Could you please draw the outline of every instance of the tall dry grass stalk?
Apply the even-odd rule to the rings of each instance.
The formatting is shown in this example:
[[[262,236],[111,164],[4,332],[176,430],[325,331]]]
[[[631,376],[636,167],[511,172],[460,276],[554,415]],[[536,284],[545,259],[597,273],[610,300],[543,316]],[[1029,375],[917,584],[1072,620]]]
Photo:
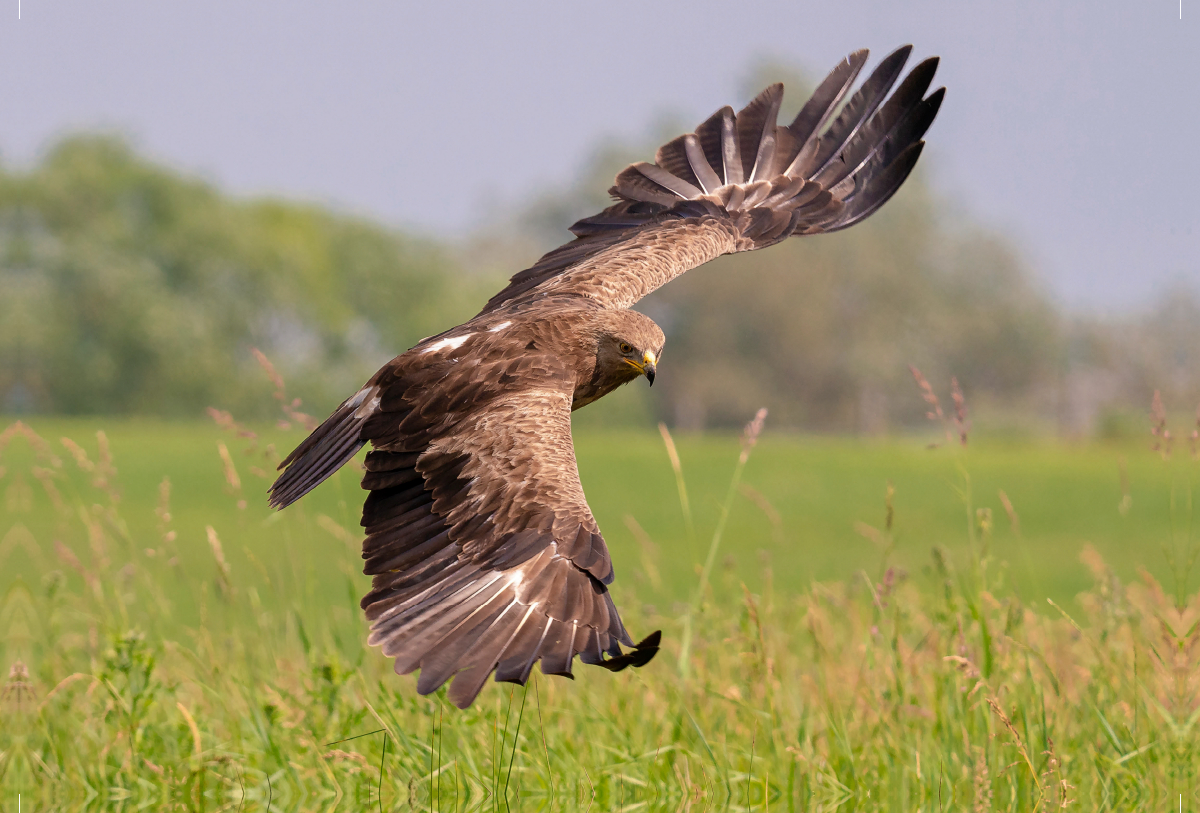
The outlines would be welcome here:
[[[306,432],[311,432],[319,425],[319,421],[312,416],[299,411],[301,404],[301,398],[288,398],[283,377],[276,369],[265,354],[256,348],[251,348],[251,352],[274,386],[273,396],[278,403],[287,420],[281,423],[280,428],[286,429],[290,427],[289,421],[303,427]]]
[[[926,415],[927,419],[941,424],[944,428],[946,440],[948,444],[953,442],[948,421],[942,409],[939,399],[932,386],[919,369],[909,364],[909,370],[921,391],[923,399],[929,407]]]
[[[1155,390],[1152,400],[1150,412],[1151,422],[1151,434],[1154,439],[1151,449],[1161,454],[1164,459],[1169,458],[1174,439],[1167,425],[1167,415],[1159,390]]]
[[[1200,460],[1200,405],[1198,405],[1195,414],[1195,425],[1188,437],[1193,460]]]
[[[687,679],[689,672],[689,661],[694,622],[708,589],[712,571],[731,508],[752,450],[757,443],[768,413],[767,409],[761,407],[754,417],[744,428],[741,439],[739,456],[725,498],[721,504],[717,522],[692,600],[686,613],[678,663],[681,677]],[[678,459],[677,454],[671,451],[673,467]],[[680,468],[677,480],[682,484],[682,473]],[[669,434],[664,431],[664,437],[669,439]]]
[[[207,540],[215,562],[217,566],[217,580],[223,594],[228,595],[232,590],[232,584],[230,578],[231,569],[224,555],[224,550],[214,526],[208,525],[205,529]]]
[[[684,520],[686,530],[690,542],[695,542],[695,533],[694,522],[681,462],[672,436],[665,423],[660,422],[657,427],[663,440],[670,464],[675,477],[678,496]]]

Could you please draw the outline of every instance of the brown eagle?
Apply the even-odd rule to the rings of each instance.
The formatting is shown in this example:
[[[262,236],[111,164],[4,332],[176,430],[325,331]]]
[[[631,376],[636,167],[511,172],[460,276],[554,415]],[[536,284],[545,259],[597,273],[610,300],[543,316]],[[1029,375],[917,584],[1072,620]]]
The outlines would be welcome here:
[[[653,320],[628,308],[669,280],[720,255],[763,248],[789,237],[837,231],[868,217],[896,192],[918,160],[926,131],[939,109],[945,89],[926,95],[939,61],[933,57],[918,64],[890,94],[912,49],[908,45],[887,56],[846,101],[869,52],[854,52],[828,75],[790,125],[777,125],[783,85],[771,85],[737,114],[728,106],[656,151],[655,163],[634,163],[615,177],[612,206],[570,227],[576,238],[519,273],[472,320],[420,343],[384,366],[282,462],[283,472],[270,489],[270,505],[282,509],[321,483],[369,442],[362,487],[369,491],[363,511],[365,573],[375,578],[361,604],[370,622],[369,644],[381,646],[400,675],[419,669],[418,692],[431,693],[453,677],[448,697],[459,707],[469,707],[493,671],[496,680],[524,684],[538,660],[544,673],[571,677],[574,658],[614,670],[646,664],[658,650],[659,632],[634,645],[606,588],[615,578],[610,556],[581,488],[572,444],[570,414],[642,375],[652,384],[666,337]]]

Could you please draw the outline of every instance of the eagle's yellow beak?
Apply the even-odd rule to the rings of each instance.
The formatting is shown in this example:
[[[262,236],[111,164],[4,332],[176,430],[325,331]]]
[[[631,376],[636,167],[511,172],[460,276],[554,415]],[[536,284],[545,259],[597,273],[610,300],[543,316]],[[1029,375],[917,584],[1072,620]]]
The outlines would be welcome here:
[[[646,350],[641,363],[630,359],[624,359],[624,361],[635,369],[640,373],[646,376],[652,387],[656,371],[656,356],[652,351]]]

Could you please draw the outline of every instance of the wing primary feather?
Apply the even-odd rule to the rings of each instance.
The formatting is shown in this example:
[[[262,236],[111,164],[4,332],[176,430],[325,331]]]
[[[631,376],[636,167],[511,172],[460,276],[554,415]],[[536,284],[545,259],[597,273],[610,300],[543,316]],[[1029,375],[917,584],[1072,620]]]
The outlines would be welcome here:
[[[673,175],[695,186],[699,181],[693,170],[684,145],[685,135],[681,135],[661,147],[656,151],[654,163]]]
[[[398,629],[381,642],[385,655],[396,657],[396,672],[404,674],[418,668],[421,661],[432,648],[439,645],[449,637],[455,635],[464,635],[478,628],[487,629],[516,602],[500,588],[487,596],[483,590],[478,591],[451,608],[438,613],[436,608],[431,609],[431,613],[437,616],[433,623],[422,626],[407,621]]]
[[[355,455],[365,442],[359,436],[365,417],[356,416],[358,405],[349,401],[343,404],[284,459],[280,466],[283,471],[268,490],[270,507],[281,509],[294,502],[320,484]]]
[[[880,143],[877,147],[855,172],[857,194],[861,194],[862,186],[893,163],[899,155],[922,138],[935,117],[944,96],[944,88],[940,88],[927,98],[915,105],[893,129],[886,140]],[[859,178],[865,179],[861,185],[856,182]]]
[[[776,140],[774,132],[765,132],[759,144],[754,164],[750,174],[749,181],[768,181],[773,175],[773,166],[775,154]]]
[[[775,144],[774,132],[783,91],[782,83],[776,83],[767,87],[736,115],[739,149],[744,162],[750,162],[749,167],[743,167],[743,174],[748,182],[770,178]]]
[[[365,607],[367,618],[378,626],[394,620],[402,624],[409,613],[419,613],[439,602],[453,605],[462,604],[482,595],[503,575],[483,573],[476,567],[464,567],[459,571],[445,575],[445,579],[428,585],[421,583],[380,597],[376,602]]]
[[[719,169],[718,187],[724,184],[724,163],[722,141],[723,122],[726,116],[733,116],[733,109],[727,105],[716,111],[700,125],[696,129],[694,133],[705,158],[706,163],[714,170],[715,175]]]
[[[519,655],[509,659],[498,666],[495,677],[496,682],[515,682],[523,686],[527,680],[534,665],[542,653],[542,646],[546,639],[555,620],[547,616],[537,641]]]
[[[872,156],[892,143],[899,143],[903,148],[924,133],[923,129],[914,137],[909,133],[902,132],[903,125],[915,121],[912,114],[922,108],[923,96],[932,81],[939,60],[935,57],[923,61],[908,74],[896,90],[844,148],[837,162],[831,162],[812,179],[830,189],[868,163]]]
[[[638,668],[647,664],[652,660],[659,650],[661,641],[661,631],[655,631],[636,644],[631,652],[622,654],[606,660],[599,664],[610,671],[618,672],[630,666]]]
[[[741,156],[735,118],[731,109],[726,108],[722,111],[721,128],[721,143],[724,178],[725,184],[742,184],[744,179]]]
[[[379,584],[365,597],[363,609],[368,620],[375,624],[381,624],[402,613],[419,612],[435,603],[440,603],[450,597],[466,591],[479,580],[478,568],[471,568],[460,562],[458,567],[448,573],[443,573],[443,579],[430,585],[419,585],[405,589],[394,589],[387,585]]]
[[[571,665],[575,652],[575,639],[578,632],[578,623],[571,621],[563,621],[555,641],[548,647],[541,660],[541,667],[544,674],[573,677]]]
[[[798,150],[815,141],[813,137],[820,131],[851,87],[867,60],[870,52],[866,49],[862,49],[851,54],[825,78],[788,127],[795,138]],[[792,175],[795,164],[793,155],[793,163],[784,173]]]
[[[440,607],[423,604],[379,618],[372,626],[368,644],[381,646],[385,655],[398,656],[402,662],[397,664],[398,673],[407,673],[417,666],[426,653],[472,618],[488,608],[498,594],[484,595],[482,590],[469,591],[473,585],[455,592],[470,592],[465,596],[444,596]]]
[[[900,187],[915,166],[924,145],[923,140],[911,145],[880,174],[869,183],[864,191],[855,201],[856,206],[825,231],[837,231],[852,225],[870,215],[890,199]]]
[[[694,173],[705,194],[710,194],[719,188],[722,184],[720,179],[710,165],[698,138],[695,134],[684,135],[684,144],[686,155]]]
[[[884,58],[860,88],[856,91],[837,117],[820,138],[820,143],[810,165],[798,168],[798,174],[811,179],[841,152],[849,141],[883,101],[886,95],[900,74],[912,49],[911,45],[905,45]]]
[[[517,605],[516,600],[492,625],[488,631],[489,639],[471,653],[470,659],[465,669],[456,673],[447,696],[458,708],[466,708],[474,701],[494,669],[501,655],[515,636],[528,613],[519,620],[518,613],[509,613],[510,608]]]
[[[585,627],[583,641],[578,647],[580,662],[590,665],[599,665],[603,660],[604,646],[599,631],[590,627]]]
[[[697,197],[701,195],[702,191],[692,184],[672,174],[666,170],[653,164],[642,162],[634,165],[640,173],[658,185],[680,197],[686,199]]]
[[[436,690],[458,670],[463,659],[484,635],[495,632],[493,627],[481,631],[480,635],[469,641],[466,638],[445,642],[434,650],[421,662],[421,674],[418,685],[418,692],[424,695]],[[515,629],[508,638],[505,648],[517,637],[529,617],[534,611],[535,607],[528,607]],[[521,607],[520,603],[515,600],[509,609]],[[484,642],[481,646],[487,648],[490,643]]]

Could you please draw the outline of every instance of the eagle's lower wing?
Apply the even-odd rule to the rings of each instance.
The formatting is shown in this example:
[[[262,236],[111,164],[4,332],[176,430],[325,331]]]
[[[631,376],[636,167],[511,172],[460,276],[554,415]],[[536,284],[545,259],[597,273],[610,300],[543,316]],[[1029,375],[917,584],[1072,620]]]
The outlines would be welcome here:
[[[599,214],[580,221],[571,228],[577,239],[545,255],[534,266],[513,276],[508,286],[489,301],[483,313],[512,301],[548,293],[571,293],[593,297],[609,308],[627,307],[680,274],[721,254],[764,247],[791,236],[829,232],[845,228],[873,213],[895,193],[915,165],[924,143],[921,139],[938,111],[945,89],[926,95],[936,69],[937,57],[925,60],[912,70],[889,97],[912,48],[908,45],[887,56],[834,116],[868,58],[866,49],[852,54],[832,71],[789,126],[776,125],[783,89],[779,83],[768,88],[736,115],[730,107],[720,109],[693,132],[676,138],[659,149],[654,164],[637,163],[620,172],[611,191],[618,202]]]
[[[471,704],[494,669],[497,680],[524,683],[538,659],[545,673],[570,675],[574,657],[615,668],[643,663],[654,654],[656,640],[623,655],[619,644],[633,646],[606,587],[614,578],[608,550],[584,497],[577,470],[570,430],[572,380],[557,358],[531,354],[456,362],[378,380],[380,405],[361,430],[377,447],[367,455],[363,487],[370,490],[363,512],[365,573],[374,576],[372,590],[361,602],[371,624],[370,644],[379,644],[401,674],[420,669],[419,692],[431,693],[453,676],[449,698],[462,708]]]

